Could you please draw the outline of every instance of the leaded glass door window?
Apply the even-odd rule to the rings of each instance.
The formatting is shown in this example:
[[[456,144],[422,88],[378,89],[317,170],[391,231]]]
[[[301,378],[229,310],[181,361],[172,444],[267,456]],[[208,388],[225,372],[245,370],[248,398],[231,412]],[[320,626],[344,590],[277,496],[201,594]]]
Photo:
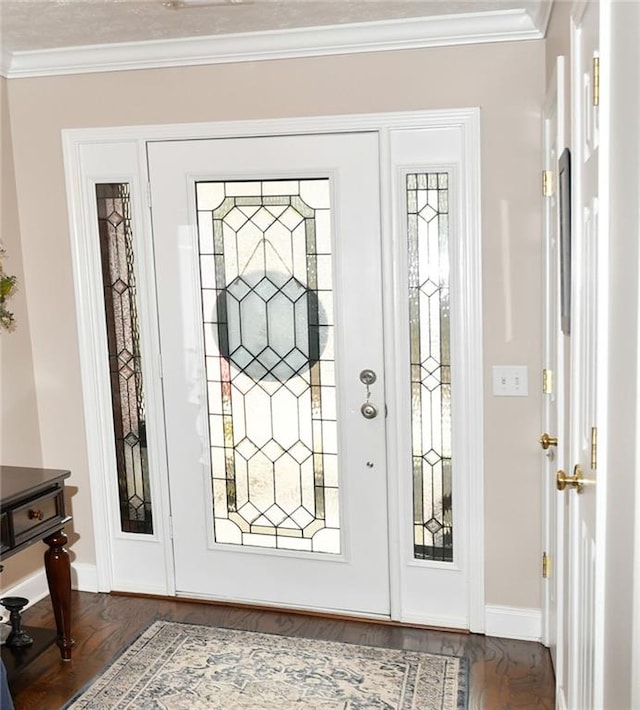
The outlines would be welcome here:
[[[153,525],[147,447],[145,405],[142,372],[135,271],[135,262],[130,214],[131,210],[130,187],[128,183],[100,183],[95,187],[108,350],[118,495],[121,531],[126,532],[153,534]]]
[[[365,398],[384,412],[384,388],[377,135],[364,133],[157,143],[149,146],[167,440],[177,590],[190,595],[389,615],[389,584],[384,416],[366,420],[360,409]],[[378,373],[377,381],[366,389],[357,375],[366,367]]]
[[[210,437],[213,502],[214,541],[225,544],[250,545],[336,554],[341,551],[337,465],[336,397],[332,291],[330,182],[328,178],[299,180],[203,181],[195,185]]]
[[[406,195],[409,289],[409,311],[412,423],[412,444],[414,557],[418,559],[451,562],[453,558],[451,407],[451,373],[449,251],[449,177],[447,172],[422,172],[406,174]]]

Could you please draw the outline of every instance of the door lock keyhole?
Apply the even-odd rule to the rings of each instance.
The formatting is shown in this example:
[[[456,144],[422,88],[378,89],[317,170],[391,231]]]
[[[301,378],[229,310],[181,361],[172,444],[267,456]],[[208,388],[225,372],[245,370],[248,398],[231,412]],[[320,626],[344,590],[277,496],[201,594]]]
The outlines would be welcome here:
[[[375,372],[371,369],[364,369],[360,372],[359,379],[366,387],[366,401],[361,406],[360,410],[363,417],[367,419],[374,419],[378,414],[378,408],[370,400],[371,395],[370,386],[376,382],[377,376]]]

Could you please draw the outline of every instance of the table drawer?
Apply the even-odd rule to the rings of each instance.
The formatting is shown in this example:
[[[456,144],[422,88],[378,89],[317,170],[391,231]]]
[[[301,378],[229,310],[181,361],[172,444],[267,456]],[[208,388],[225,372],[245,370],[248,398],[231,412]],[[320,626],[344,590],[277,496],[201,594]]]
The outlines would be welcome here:
[[[34,534],[38,528],[46,528],[64,519],[64,504],[63,489],[55,488],[37,497],[25,504],[10,511],[14,535],[15,545],[19,544]]]
[[[3,512],[0,516],[0,554],[4,555],[11,547],[12,542],[9,521],[9,515]]]

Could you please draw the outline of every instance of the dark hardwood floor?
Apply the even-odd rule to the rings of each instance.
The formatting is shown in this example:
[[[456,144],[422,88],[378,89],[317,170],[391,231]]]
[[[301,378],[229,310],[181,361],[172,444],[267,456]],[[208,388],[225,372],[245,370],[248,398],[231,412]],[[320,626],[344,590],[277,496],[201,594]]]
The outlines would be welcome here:
[[[551,710],[555,707],[553,671],[548,651],[540,644],[487,637],[480,635],[410,628],[369,622],[223,605],[81,592],[74,592],[72,602],[72,627],[75,644],[71,663],[62,663],[56,646],[50,646],[12,677],[10,684],[16,710],[57,710],[111,661],[155,619],[165,619],[300,637],[315,638],[393,648],[400,648],[462,656],[470,661],[470,693],[469,710]],[[55,627],[49,600],[45,599],[24,612],[24,626],[51,629]]]

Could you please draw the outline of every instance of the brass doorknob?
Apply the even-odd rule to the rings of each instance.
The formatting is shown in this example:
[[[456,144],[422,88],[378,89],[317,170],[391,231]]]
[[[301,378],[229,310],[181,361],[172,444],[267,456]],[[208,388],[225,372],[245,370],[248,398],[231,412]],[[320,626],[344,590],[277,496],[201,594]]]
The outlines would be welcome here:
[[[565,472],[561,470],[557,471],[556,478],[556,486],[558,491],[564,491],[567,487],[567,486],[575,488],[578,494],[583,493],[584,485],[583,473],[580,465],[576,464],[574,468],[574,476],[567,476]]]
[[[558,441],[557,437],[552,437],[547,433],[543,433],[538,441],[543,449],[546,450],[551,446],[558,446]]]

